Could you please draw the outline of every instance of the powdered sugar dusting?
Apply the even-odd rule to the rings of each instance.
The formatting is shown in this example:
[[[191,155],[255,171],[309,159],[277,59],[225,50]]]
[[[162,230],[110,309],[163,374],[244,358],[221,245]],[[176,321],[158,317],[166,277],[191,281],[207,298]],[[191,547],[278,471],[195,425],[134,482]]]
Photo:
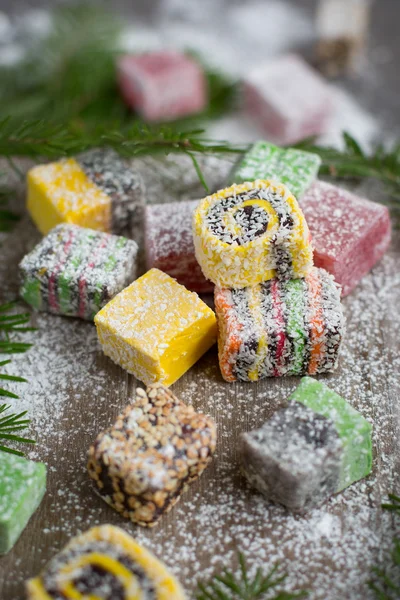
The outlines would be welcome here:
[[[249,555],[252,572],[258,566],[268,569],[278,558],[290,573],[286,586],[312,587],[311,599],[335,600],[339,597],[372,598],[365,584],[371,567],[388,552],[393,532],[390,517],[379,510],[379,504],[393,487],[394,430],[397,426],[389,408],[399,390],[397,377],[400,361],[389,349],[400,331],[400,318],[394,307],[399,287],[390,283],[399,279],[398,255],[392,254],[384,259],[345,302],[348,326],[340,368],[336,374],[322,379],[351,403],[373,424],[375,453],[373,476],[350,487],[304,517],[294,516],[278,506],[272,505],[248,488],[237,467],[237,440],[240,433],[259,426],[284,402],[297,383],[295,378],[256,384],[226,384],[220,377],[215,350],[211,352],[174,386],[174,392],[184,401],[211,414],[218,423],[217,456],[209,469],[158,527],[151,531],[133,527],[108,508],[93,494],[86,472],[86,451],[98,432],[109,425],[127,402],[127,375],[101,355],[93,324],[42,314],[37,316],[39,331],[29,335],[36,347],[25,355],[17,356],[7,370],[27,377],[31,384],[23,390],[22,384],[12,384],[8,387],[25,395],[13,405],[29,412],[41,443],[29,453],[31,458],[42,459],[49,465],[50,491],[38,513],[42,535],[33,541],[36,551],[35,563],[20,565],[13,554],[10,558],[16,583],[33,574],[72,536],[92,525],[109,522],[122,526],[167,563],[190,592],[197,579],[209,576],[219,567],[235,565],[237,548]],[[21,543],[30,538],[27,531]]]

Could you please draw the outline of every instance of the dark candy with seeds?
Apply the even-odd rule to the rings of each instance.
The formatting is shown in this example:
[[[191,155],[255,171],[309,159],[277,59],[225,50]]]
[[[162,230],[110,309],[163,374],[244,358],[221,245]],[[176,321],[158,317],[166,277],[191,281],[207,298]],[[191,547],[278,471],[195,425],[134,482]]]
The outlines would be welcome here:
[[[161,384],[157,383],[148,387],[146,391],[138,387],[135,399],[117,419],[115,424],[97,437],[89,452],[88,471],[103,499],[125,517],[142,526],[151,527],[177,502],[190,483],[199,477],[209,463],[214,452],[216,441],[216,431],[214,422],[203,414],[195,412],[192,406],[188,406],[176,398],[172,392]]]

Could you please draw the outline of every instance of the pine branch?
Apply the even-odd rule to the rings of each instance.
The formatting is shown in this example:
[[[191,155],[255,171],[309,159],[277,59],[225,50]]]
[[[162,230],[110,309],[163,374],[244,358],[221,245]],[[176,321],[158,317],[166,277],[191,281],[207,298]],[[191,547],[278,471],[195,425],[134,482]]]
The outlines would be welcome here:
[[[56,122],[102,122],[116,120],[126,124],[136,121],[137,117],[125,104],[118,89],[116,73],[116,60],[120,50],[118,44],[123,28],[122,20],[116,14],[96,5],[78,3],[74,5],[56,7],[52,12],[53,26],[50,34],[31,48],[26,59],[12,68],[0,68],[0,79],[2,83],[0,94],[0,114],[10,114],[21,119],[49,119]],[[221,73],[207,66],[200,57],[195,57],[203,67],[207,82],[209,102],[207,107],[202,113],[174,122],[179,127],[219,116],[235,106],[237,95],[237,84]]]
[[[370,154],[365,153],[355,139],[349,133],[343,133],[344,149],[340,150],[333,148],[316,145],[313,138],[304,140],[296,145],[297,148],[302,149],[318,154],[322,160],[320,174],[329,176],[336,180],[345,179],[358,180],[368,178],[374,179],[382,183],[390,199],[380,198],[380,202],[389,206],[393,212],[400,216],[400,143],[395,144],[392,148],[388,149],[383,145],[377,145]]]
[[[200,129],[178,132],[169,126],[156,126],[152,127],[141,123],[136,123],[128,127],[124,127],[117,123],[112,129],[109,123],[99,125],[95,127],[55,124],[44,120],[19,122],[10,116],[0,120],[0,156],[8,157],[57,158],[61,156],[74,155],[92,148],[107,147],[112,148],[127,158],[146,154],[171,153],[220,154],[244,152],[245,148],[233,145],[223,141],[213,141],[202,137],[204,131]]]
[[[220,574],[215,575],[208,583],[198,583],[198,589],[197,600],[263,600],[268,598],[270,600],[293,600],[306,597],[309,593],[305,591],[290,593],[277,590],[286,578],[286,574],[278,575],[278,564],[266,576],[259,567],[256,572],[254,578],[250,578],[245,559],[242,553],[239,553],[239,557],[240,573],[238,577],[226,569]],[[276,594],[271,597],[271,593]]]
[[[27,383],[27,380],[21,377],[5,374],[0,373],[0,380],[5,381],[20,382]],[[0,388],[0,397],[7,397],[15,399],[19,399],[19,396],[9,391],[2,388]],[[11,360],[6,360],[1,362],[0,363],[0,367],[7,365],[7,364],[11,363]]]
[[[118,39],[122,27],[120,19],[100,6],[77,3],[73,5],[57,7],[52,12],[52,27],[49,35],[35,42],[24,60],[13,67],[0,69],[0,78],[2,82],[0,97],[0,104],[2,115],[12,113],[15,117],[37,119],[43,117],[57,121],[67,121],[74,117],[87,117],[89,113],[94,118],[121,118],[127,114],[127,110],[117,93],[115,71],[115,57]],[[113,95],[118,102],[112,103]]]
[[[15,434],[15,432],[20,431],[27,428],[30,423],[30,419],[23,419],[27,413],[27,410],[17,414],[13,413],[5,415],[5,414],[11,407],[8,405],[4,404],[0,406],[0,440],[4,440],[22,443],[35,444],[37,441],[27,438],[25,438]],[[24,456],[24,453],[9,447],[0,444],[0,451],[6,452],[20,456]]]
[[[35,328],[20,326],[29,322],[31,316],[27,313],[22,313],[16,314],[12,312],[17,302],[10,302],[0,305],[0,353],[23,353],[33,345],[26,343],[10,341],[10,333],[17,332],[33,331]],[[27,411],[16,414],[14,413],[2,416],[11,406],[3,403],[0,407],[0,440],[24,443],[37,443],[33,440],[29,439],[14,434],[27,427],[30,423],[30,419],[24,419]],[[0,373],[0,381],[23,383],[27,383],[26,379],[18,376]],[[5,397],[15,399],[19,399],[18,395],[3,388],[0,388],[0,397]],[[0,443],[0,450],[23,456],[23,453]],[[0,368],[12,363],[10,359],[0,361]]]

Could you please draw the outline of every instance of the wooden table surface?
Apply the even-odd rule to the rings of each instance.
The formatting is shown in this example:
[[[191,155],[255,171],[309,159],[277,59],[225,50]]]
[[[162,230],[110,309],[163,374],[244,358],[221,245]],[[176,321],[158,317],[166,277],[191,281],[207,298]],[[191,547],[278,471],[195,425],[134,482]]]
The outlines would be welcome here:
[[[32,432],[39,442],[30,455],[48,465],[48,491],[41,505],[12,551],[0,560],[0,600],[23,600],[23,580],[38,573],[41,568],[72,536],[96,524],[111,523],[124,527],[166,562],[178,576],[191,598],[198,579],[205,579],[222,566],[237,567],[237,550],[243,550],[252,569],[261,566],[267,570],[278,561],[288,574],[287,589],[309,588],[311,600],[365,600],[374,597],[365,585],[375,564],[387,564],[395,523],[391,515],[382,512],[380,505],[389,491],[399,490],[400,456],[400,383],[400,317],[398,308],[400,295],[400,235],[396,230],[390,252],[344,302],[348,325],[340,366],[335,374],[321,378],[345,397],[374,424],[374,473],[304,517],[293,516],[280,507],[269,504],[248,488],[238,469],[237,442],[240,433],[261,425],[284,401],[299,381],[295,378],[268,380],[253,384],[226,384],[220,376],[215,348],[173,386],[173,391],[183,400],[212,415],[217,422],[219,435],[216,459],[200,479],[154,530],[144,530],[124,521],[93,493],[86,471],[86,454],[90,443],[101,430],[112,423],[114,418],[129,401],[137,382],[103,355],[97,342],[94,324],[44,314],[32,315],[38,331],[29,335],[35,346],[26,354],[15,357],[11,371],[26,377],[30,384],[18,388],[22,400],[12,402],[16,410],[27,408],[32,419]],[[14,298],[18,290],[17,263],[40,237],[26,215],[12,233],[1,238],[0,300]],[[382,92],[382,72],[377,80],[352,82],[349,87],[384,115],[386,129],[398,127],[397,91],[400,83],[393,80],[395,65],[391,60],[386,66],[388,94]],[[394,57],[400,58],[399,48],[395,44],[393,20],[387,23],[387,44]],[[193,180],[182,190],[173,189],[171,196],[197,197],[200,191]],[[376,47],[383,42],[385,34],[373,22]],[[375,16],[382,23],[383,17],[380,13]],[[384,1],[386,9],[394,4]]]

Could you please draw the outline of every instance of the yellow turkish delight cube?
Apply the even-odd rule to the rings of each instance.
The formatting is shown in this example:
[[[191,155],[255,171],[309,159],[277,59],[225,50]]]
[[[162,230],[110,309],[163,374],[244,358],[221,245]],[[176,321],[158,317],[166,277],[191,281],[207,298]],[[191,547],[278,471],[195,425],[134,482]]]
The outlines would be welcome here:
[[[114,361],[146,384],[161,382],[165,385],[170,385],[178,379],[216,342],[217,334],[216,314],[194,293],[189,291],[168,275],[157,269],[152,269],[122,291],[99,312],[95,318],[99,339],[105,354]]]
[[[68,223],[107,232],[111,231],[111,198],[94,183],[88,177],[80,165],[75,159],[71,158],[52,163],[36,166],[29,171],[27,181],[28,191],[27,208],[38,229],[45,235],[54,227],[61,223]]]

